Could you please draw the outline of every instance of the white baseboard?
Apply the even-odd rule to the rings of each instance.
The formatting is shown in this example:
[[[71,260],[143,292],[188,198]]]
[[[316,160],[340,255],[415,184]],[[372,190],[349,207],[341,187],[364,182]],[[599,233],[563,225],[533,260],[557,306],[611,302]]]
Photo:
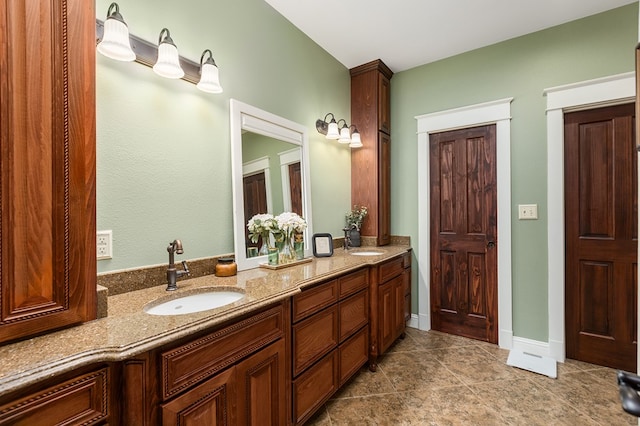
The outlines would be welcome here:
[[[407,327],[415,328],[418,329],[419,327],[419,319],[417,314],[411,314],[411,317],[407,323]]]

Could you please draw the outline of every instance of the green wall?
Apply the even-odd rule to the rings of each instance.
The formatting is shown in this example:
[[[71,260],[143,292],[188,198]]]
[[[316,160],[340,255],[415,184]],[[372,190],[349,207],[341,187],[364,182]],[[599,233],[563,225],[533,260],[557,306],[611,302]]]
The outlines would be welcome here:
[[[329,112],[348,119],[350,108],[350,78],[346,68],[298,30],[262,0],[207,1],[203,0],[119,0],[120,10],[132,34],[156,43],[161,29],[167,27],[182,56],[198,62],[203,49],[210,48],[219,67],[224,93],[217,95],[202,93],[190,82],[160,78],[149,68],[137,63],[120,63],[97,54],[97,229],[113,231],[113,259],[98,262],[98,272],[167,263],[167,244],[175,238],[183,239],[185,260],[233,252],[233,216],[231,178],[229,100],[233,98],[308,126],[314,231],[341,235],[344,213],[350,206],[350,153],[348,148],[327,140],[315,131],[315,121]],[[110,1],[96,0],[96,17],[104,21]]]
[[[175,238],[181,238],[185,246],[184,260],[233,252],[231,175],[229,131],[229,99],[234,98],[309,126],[314,231],[341,236],[344,212],[350,209],[350,154],[348,148],[329,142],[315,131],[314,122],[329,112],[348,119],[350,108],[349,71],[261,0],[210,1],[200,0],[122,0],[118,5],[133,34],[154,42],[163,26],[168,28],[182,55],[197,62],[203,49],[210,48],[218,65],[224,93],[217,95],[201,93],[190,83],[159,78],[149,68],[136,63],[120,63],[97,55],[97,137],[98,155],[97,186],[98,230],[113,229],[114,259],[98,262],[99,272],[166,263],[166,245]],[[416,115],[513,96],[511,161],[514,335],[546,342],[548,326],[547,292],[546,145],[545,88],[634,70],[634,50],[637,40],[637,3],[628,6],[395,74],[391,83],[392,139],[392,234],[411,236],[416,257],[418,252]],[[539,221],[517,221],[517,204],[539,204]],[[96,0],[97,17],[104,20],[110,1]],[[414,295],[417,295],[417,261],[414,270]],[[413,311],[417,313],[417,297],[413,298]]]
[[[412,236],[412,245],[418,258],[418,197],[426,195],[418,194],[416,116],[433,112],[505,98],[512,97],[511,146],[513,325],[514,335],[541,341],[548,340],[547,245],[546,193],[548,184],[546,176],[546,99],[542,93],[545,88],[633,71],[638,25],[638,3],[624,7],[398,73],[394,75],[391,84],[392,138],[392,234]],[[535,221],[517,221],[517,204],[538,204],[540,220]],[[414,272],[413,289],[416,295],[417,272]],[[417,313],[417,298],[413,297],[413,311]]]

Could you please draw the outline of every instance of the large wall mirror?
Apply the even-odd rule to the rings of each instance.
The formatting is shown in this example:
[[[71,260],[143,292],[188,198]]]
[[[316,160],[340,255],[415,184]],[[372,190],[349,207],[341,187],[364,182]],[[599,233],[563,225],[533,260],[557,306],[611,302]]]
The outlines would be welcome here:
[[[260,263],[267,262],[266,256],[255,256],[259,243],[254,243],[249,240],[246,224],[254,214],[269,213],[275,216],[286,211],[294,212],[306,219],[308,226],[304,236],[306,257],[311,255],[310,240],[312,229],[310,178],[308,155],[308,134],[305,126],[231,98],[230,104],[231,118],[231,155],[232,163],[235,255],[239,270],[243,270],[258,267]]]

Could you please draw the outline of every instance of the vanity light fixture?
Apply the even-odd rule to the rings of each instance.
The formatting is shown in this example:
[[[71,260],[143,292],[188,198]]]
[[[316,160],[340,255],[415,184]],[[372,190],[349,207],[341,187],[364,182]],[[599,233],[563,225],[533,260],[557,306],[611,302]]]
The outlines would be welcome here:
[[[108,8],[107,17],[104,23],[104,31],[102,39],[97,46],[98,52],[109,58],[120,61],[133,61],[137,58],[131,46],[128,27],[119,11],[119,7],[117,3],[113,2]]]
[[[125,25],[124,28],[127,31],[129,44],[133,53],[133,60],[143,65],[156,69],[162,67],[157,64],[160,51],[165,49],[158,49],[158,45],[128,33],[128,29]],[[171,50],[175,49],[176,60],[174,70],[182,69],[182,77],[168,77],[171,78],[181,78],[184,80],[197,85],[202,79],[202,64],[178,55],[174,45],[166,45]],[[97,50],[103,54],[101,45],[112,37],[108,35],[109,27],[114,23],[108,22],[113,20],[116,24],[120,24],[117,20],[122,18],[118,11],[117,3],[113,3],[109,8],[107,20],[104,22],[96,18],[96,38]],[[166,30],[167,36],[164,41],[172,41],[168,31],[165,27],[161,33],[157,43],[162,45],[164,30]],[[212,58],[204,61],[206,65],[210,60],[214,73],[218,71]],[[206,81],[215,80],[215,77],[207,77]],[[209,65],[204,67],[206,76]],[[220,91],[211,93],[219,93],[223,91],[220,86]],[[109,46],[106,43],[104,47]]]
[[[343,144],[349,144],[349,148],[358,148],[363,146],[360,135],[355,125],[348,125],[345,119],[341,119],[336,122],[335,117],[333,113],[329,113],[322,119],[318,119],[316,122],[316,128],[319,133],[326,135],[326,138],[336,140]],[[328,116],[331,116],[331,121],[327,122]],[[341,128],[339,126],[340,122],[344,122]]]
[[[211,50],[207,49],[202,54],[200,60],[200,80],[197,85],[197,88],[205,92],[212,93],[222,93],[223,91],[219,81],[219,70],[213,58]],[[207,61],[203,61],[208,53]]]
[[[184,72],[180,65],[179,57],[177,48],[170,36],[170,32],[167,28],[163,28],[160,33],[158,41],[158,57],[153,69],[155,73],[163,77],[173,79],[183,78]]]

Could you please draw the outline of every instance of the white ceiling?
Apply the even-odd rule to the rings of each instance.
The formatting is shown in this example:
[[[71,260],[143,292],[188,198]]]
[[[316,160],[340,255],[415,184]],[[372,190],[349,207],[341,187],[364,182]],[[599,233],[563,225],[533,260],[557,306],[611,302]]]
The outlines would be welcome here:
[[[401,71],[478,48],[632,3],[639,0],[324,0],[320,1],[300,0],[264,0],[344,65],[351,68],[379,58],[395,72]]]

